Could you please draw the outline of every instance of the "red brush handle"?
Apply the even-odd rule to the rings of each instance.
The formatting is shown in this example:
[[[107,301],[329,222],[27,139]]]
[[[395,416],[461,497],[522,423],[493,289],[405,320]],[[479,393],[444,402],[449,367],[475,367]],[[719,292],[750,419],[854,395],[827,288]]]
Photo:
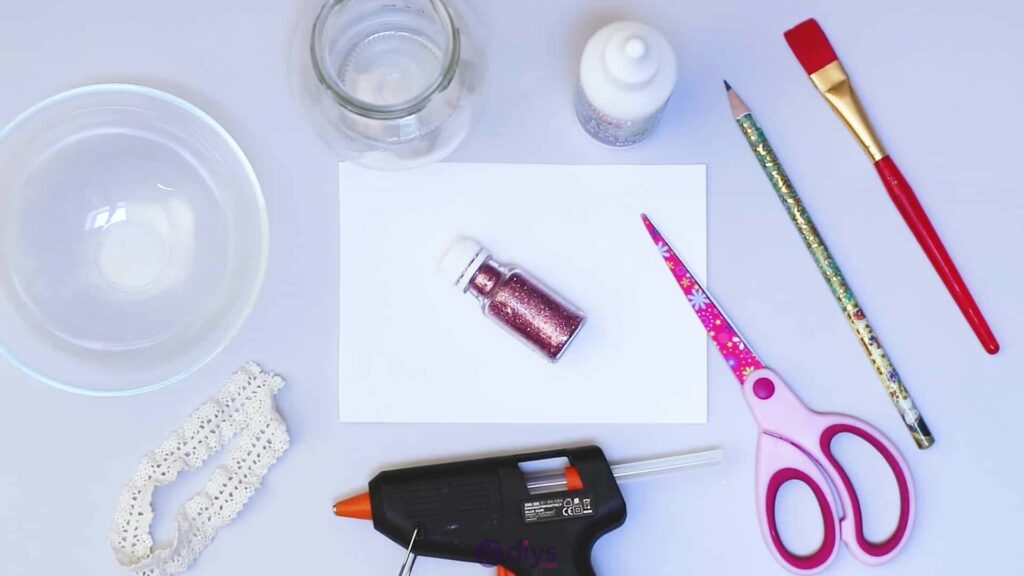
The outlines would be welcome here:
[[[958,306],[986,350],[991,354],[998,353],[1000,346],[995,337],[911,187],[890,156],[886,156],[876,162],[875,166],[890,196]]]

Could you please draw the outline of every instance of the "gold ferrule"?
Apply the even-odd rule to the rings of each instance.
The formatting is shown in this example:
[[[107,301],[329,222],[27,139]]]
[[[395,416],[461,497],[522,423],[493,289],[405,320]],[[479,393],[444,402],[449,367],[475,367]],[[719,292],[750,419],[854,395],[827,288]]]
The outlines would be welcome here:
[[[874,163],[887,155],[872,127],[850,82],[848,75],[840,62],[837,60],[810,75],[810,79],[827,100],[849,129],[853,133]]]

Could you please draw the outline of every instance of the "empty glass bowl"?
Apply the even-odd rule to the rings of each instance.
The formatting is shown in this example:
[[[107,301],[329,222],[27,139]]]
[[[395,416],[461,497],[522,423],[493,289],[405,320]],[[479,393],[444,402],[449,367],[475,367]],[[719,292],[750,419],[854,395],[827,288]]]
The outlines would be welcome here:
[[[183,378],[214,356],[234,335],[253,306],[263,279],[268,250],[268,224],[260,187],[248,160],[229,134],[203,111],[174,96],[142,86],[112,84],[82,87],[50,98],[24,112],[0,134],[0,353],[27,372],[48,383],[67,390],[94,395],[124,395],[153,390]]]

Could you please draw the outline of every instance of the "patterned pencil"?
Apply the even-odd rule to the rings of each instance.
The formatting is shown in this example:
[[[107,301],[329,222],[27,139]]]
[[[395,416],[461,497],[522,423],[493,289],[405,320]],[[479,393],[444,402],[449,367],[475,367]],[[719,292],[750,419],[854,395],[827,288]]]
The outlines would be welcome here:
[[[886,390],[918,447],[924,449],[934,444],[934,438],[892,363],[873,330],[842,273],[819,234],[811,218],[765,136],[749,109],[727,82],[725,84],[732,113],[751,149],[757,158],[828,285],[869,358]]]

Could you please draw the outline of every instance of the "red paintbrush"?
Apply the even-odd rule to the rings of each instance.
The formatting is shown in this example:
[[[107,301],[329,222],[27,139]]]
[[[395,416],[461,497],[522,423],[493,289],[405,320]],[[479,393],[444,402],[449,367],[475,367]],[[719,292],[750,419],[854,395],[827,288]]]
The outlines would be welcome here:
[[[986,350],[991,354],[999,352],[999,344],[912,189],[892,159],[885,151],[873,130],[846,73],[826,35],[815,19],[809,19],[785,33],[785,39],[814,84],[862,145],[874,164],[890,196],[970,325]]]

